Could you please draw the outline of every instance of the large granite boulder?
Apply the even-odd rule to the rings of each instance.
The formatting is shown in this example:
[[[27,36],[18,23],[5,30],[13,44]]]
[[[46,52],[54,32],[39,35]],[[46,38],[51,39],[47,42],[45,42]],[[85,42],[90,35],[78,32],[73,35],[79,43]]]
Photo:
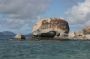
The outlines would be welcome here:
[[[35,24],[33,27],[33,28],[32,32],[34,36],[43,36],[46,37],[44,36],[48,37],[61,36],[65,34],[68,34],[69,32],[69,27],[68,22],[62,19],[58,18],[50,18],[48,19],[43,19]]]

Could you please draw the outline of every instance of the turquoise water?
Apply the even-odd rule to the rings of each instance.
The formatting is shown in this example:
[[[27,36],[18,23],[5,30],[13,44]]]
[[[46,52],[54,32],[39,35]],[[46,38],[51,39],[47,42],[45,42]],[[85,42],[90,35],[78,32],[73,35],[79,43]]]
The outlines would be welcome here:
[[[7,40],[0,40],[0,59],[90,59],[90,41],[63,41],[49,40],[34,41],[32,41],[28,40],[30,41],[21,41]]]

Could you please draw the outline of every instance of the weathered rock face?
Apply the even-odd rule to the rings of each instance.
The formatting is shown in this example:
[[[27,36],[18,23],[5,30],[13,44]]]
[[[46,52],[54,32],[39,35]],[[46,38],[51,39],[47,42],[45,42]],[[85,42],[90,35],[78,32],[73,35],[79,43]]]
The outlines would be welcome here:
[[[62,19],[58,18],[48,18],[50,19],[45,19],[38,22],[33,26],[33,33],[32,31],[33,35],[35,35],[38,36],[36,35],[41,36],[51,36],[49,37],[59,36],[64,34],[68,34],[69,32],[69,27],[68,22]]]
[[[83,30],[84,35],[85,34],[90,34],[90,27],[89,26],[85,28]]]

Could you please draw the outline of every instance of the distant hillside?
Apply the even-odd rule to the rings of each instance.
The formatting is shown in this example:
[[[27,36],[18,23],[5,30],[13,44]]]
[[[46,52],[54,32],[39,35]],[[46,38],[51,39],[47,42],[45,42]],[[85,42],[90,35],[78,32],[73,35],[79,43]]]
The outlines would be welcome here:
[[[15,35],[15,33],[8,31],[2,31],[4,32],[0,32],[0,35]]]
[[[4,35],[1,31],[0,34],[0,35]]]
[[[4,32],[0,32],[0,39],[9,39],[14,38],[14,37],[16,34],[12,32],[8,31],[2,31]]]
[[[30,34],[25,35],[27,39],[32,37],[32,33],[28,33]]]
[[[28,33],[30,34],[26,34],[25,36],[32,36],[32,33]]]
[[[0,32],[0,39],[10,39],[15,37],[16,35],[16,34],[10,31],[2,31],[4,32]],[[30,33],[25,35],[26,39],[30,39],[32,36],[32,34]]]

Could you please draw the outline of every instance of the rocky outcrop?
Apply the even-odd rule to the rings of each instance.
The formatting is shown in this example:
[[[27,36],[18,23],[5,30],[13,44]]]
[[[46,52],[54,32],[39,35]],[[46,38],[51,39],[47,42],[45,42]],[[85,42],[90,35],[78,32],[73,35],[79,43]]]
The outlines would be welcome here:
[[[84,28],[83,31],[84,34],[90,34],[90,26],[88,26]]]
[[[22,41],[20,40],[25,40],[25,36],[21,34],[17,34],[15,37],[15,39],[19,40]]]
[[[62,19],[58,18],[47,18],[49,19],[44,19],[36,23],[33,27],[33,31],[32,32],[34,36],[40,36],[43,37],[41,36],[48,37],[61,36],[65,34],[68,34],[69,32],[69,27],[68,22]]]

